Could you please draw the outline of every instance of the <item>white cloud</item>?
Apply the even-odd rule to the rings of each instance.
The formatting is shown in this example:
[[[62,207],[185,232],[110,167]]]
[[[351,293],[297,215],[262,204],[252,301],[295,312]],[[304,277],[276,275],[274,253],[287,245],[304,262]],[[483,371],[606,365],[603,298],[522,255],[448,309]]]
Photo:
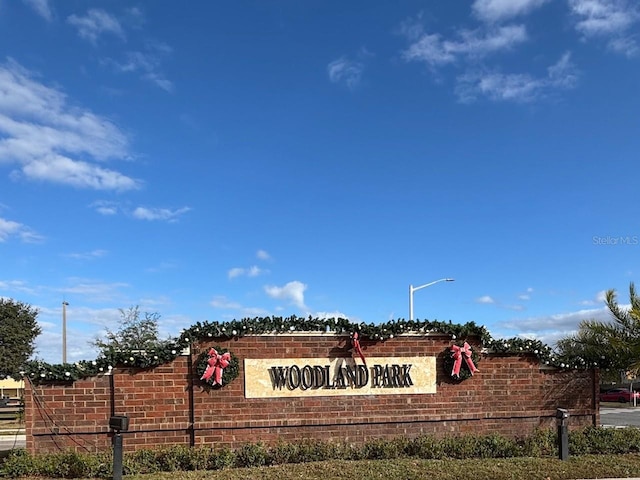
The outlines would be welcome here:
[[[593,299],[585,300],[580,302],[581,305],[585,306],[598,305],[602,305],[605,303],[606,299],[606,290],[601,290],[603,291],[600,291],[595,295]]]
[[[37,242],[42,240],[42,237],[29,228],[22,224],[21,223],[5,219],[0,217],[0,242],[5,242],[11,237],[16,237],[25,242]]]
[[[569,0],[569,5],[571,12],[576,19],[575,28],[586,38],[600,37],[608,39],[608,48],[615,52],[630,56],[636,55],[640,50],[635,35],[629,33],[630,29],[640,21],[640,7],[637,2],[626,0]]]
[[[35,11],[39,15],[47,21],[50,22],[53,20],[53,12],[48,0],[23,0],[23,2]]]
[[[122,297],[121,290],[129,288],[127,283],[121,282],[107,283],[93,280],[76,278],[72,278],[68,280],[71,285],[67,287],[58,288],[57,291],[64,294],[82,296],[88,301],[109,301],[113,302],[122,301]]]
[[[236,267],[237,268],[233,268],[228,271],[228,278],[230,279],[238,277],[244,275],[245,271],[245,269],[244,268]]]
[[[243,307],[239,303],[233,302],[229,300],[223,296],[215,296],[209,304],[215,308],[226,309],[240,309]]]
[[[179,209],[173,210],[161,208],[154,208],[138,207],[133,210],[132,215],[134,218],[143,220],[154,221],[158,220],[172,222],[176,222],[179,217],[191,210],[189,207],[183,207]]]
[[[444,40],[440,34],[423,34],[402,53],[402,57],[407,61],[425,62],[432,67],[436,67],[456,62],[460,57],[473,58],[480,58],[495,53],[509,50],[528,39],[526,28],[522,25],[510,25],[488,30],[481,29],[471,30],[459,30],[456,40]]]
[[[539,339],[547,344],[552,345],[558,340],[574,333],[578,331],[579,325],[582,321],[591,320],[606,322],[611,320],[611,316],[609,311],[606,307],[595,309],[585,309],[572,312],[527,318],[523,319],[515,319],[501,323],[499,328],[507,330],[496,334],[496,337],[507,337],[514,336],[509,331],[516,331],[518,336],[525,336]]]
[[[637,5],[625,0],[569,0],[569,4],[571,11],[578,19],[575,28],[586,36],[605,35],[615,34],[628,29],[636,22],[640,19],[640,11]]]
[[[569,89],[574,87],[577,82],[578,75],[575,67],[570,58],[570,53],[565,53],[558,62],[548,68],[547,76],[537,78],[527,74],[503,74],[498,72],[490,73],[467,73],[458,77],[456,91],[460,102],[474,102],[478,97],[483,96],[495,101],[511,101],[523,103],[535,101],[545,97],[557,89]]]
[[[348,88],[353,89],[360,83],[364,67],[362,63],[358,61],[348,59],[348,58],[344,56],[331,62],[327,67],[327,71],[331,82],[336,83],[344,83]]]
[[[104,34],[110,34],[115,36],[122,40],[126,39],[124,31],[120,23],[116,17],[100,9],[90,9],[85,16],[72,15],[67,18],[67,22],[77,28],[78,35],[94,44],[96,44],[99,37]]]
[[[32,288],[25,282],[21,280],[14,280],[4,281],[0,280],[0,290],[11,292],[17,292],[29,294],[33,295],[36,294],[36,289]]]
[[[271,258],[270,254],[266,251],[261,249],[256,252],[256,256],[258,259],[266,261],[266,260],[270,260]]]
[[[308,286],[298,281],[292,281],[281,287],[275,286],[265,286],[265,292],[271,297],[275,299],[284,300],[288,301],[302,310],[307,310],[304,301],[304,293]]]
[[[526,289],[526,292],[519,295],[518,296],[519,299],[524,301],[532,299],[531,298],[531,294],[533,293],[534,289],[530,287]]]
[[[473,12],[476,17],[484,21],[491,22],[503,21],[518,16],[528,14],[533,10],[542,6],[550,0],[475,0],[472,6]]]
[[[138,181],[116,171],[91,163],[92,160],[102,162],[112,159],[121,159],[130,157],[128,140],[125,134],[112,122],[89,111],[69,104],[66,96],[60,91],[37,82],[34,74],[28,71],[14,61],[10,60],[0,67],[0,164],[19,164],[21,169],[12,171],[11,177],[15,179],[23,178],[99,190],[126,190],[139,188]]]
[[[145,51],[133,51],[127,52],[124,61],[118,61],[111,59],[104,60],[104,64],[111,66],[116,72],[123,73],[139,73],[143,79],[168,92],[172,92],[174,88],[173,83],[167,79],[160,69],[163,57],[172,53],[173,49],[169,46],[160,42],[151,43],[147,42]]]
[[[625,55],[629,57],[633,57],[637,56],[640,52],[640,47],[638,43],[634,37],[630,36],[626,36],[624,37],[614,38],[609,41],[608,46],[612,51]]]
[[[476,299],[476,303],[487,304],[494,304],[495,302],[495,300],[490,296],[486,295]]]
[[[240,276],[255,277],[265,274],[269,272],[268,270],[262,269],[255,265],[248,268],[243,268],[237,267],[233,268],[228,271],[228,277],[229,279],[240,277]]]
[[[100,249],[96,249],[88,252],[83,252],[64,254],[63,257],[79,260],[87,260],[99,258],[106,256],[108,252],[105,250]]]
[[[97,201],[88,206],[95,209],[99,213],[106,216],[114,215],[118,213],[119,207],[117,203],[109,201]]]

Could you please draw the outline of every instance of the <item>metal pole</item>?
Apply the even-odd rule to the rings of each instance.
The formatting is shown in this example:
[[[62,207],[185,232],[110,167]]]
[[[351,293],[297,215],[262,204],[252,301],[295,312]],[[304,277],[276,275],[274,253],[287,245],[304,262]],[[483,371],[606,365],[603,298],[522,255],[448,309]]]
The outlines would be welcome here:
[[[62,303],[62,363],[66,365],[67,357],[66,359],[67,350],[66,327],[66,307],[70,304],[64,300]]]
[[[122,434],[118,431],[116,431],[113,437],[113,480],[122,480],[123,472],[123,443]]]
[[[409,316],[409,320],[413,320],[413,287],[411,284],[409,287],[409,301],[410,309]]]
[[[414,288],[411,284],[409,287],[409,320],[413,320],[413,293],[418,290],[428,287],[440,282],[451,282],[456,279],[450,278],[443,278],[417,287]]]

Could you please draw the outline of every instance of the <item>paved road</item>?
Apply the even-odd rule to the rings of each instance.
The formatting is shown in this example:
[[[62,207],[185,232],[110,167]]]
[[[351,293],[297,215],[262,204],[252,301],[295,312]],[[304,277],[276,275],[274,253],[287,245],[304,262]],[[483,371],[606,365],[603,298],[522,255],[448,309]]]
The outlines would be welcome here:
[[[618,427],[622,427],[629,426],[640,427],[640,407],[601,407],[600,412],[601,423],[603,426]]]
[[[10,450],[14,448],[25,448],[25,434],[19,434],[17,435],[0,435],[0,452],[3,451]]]

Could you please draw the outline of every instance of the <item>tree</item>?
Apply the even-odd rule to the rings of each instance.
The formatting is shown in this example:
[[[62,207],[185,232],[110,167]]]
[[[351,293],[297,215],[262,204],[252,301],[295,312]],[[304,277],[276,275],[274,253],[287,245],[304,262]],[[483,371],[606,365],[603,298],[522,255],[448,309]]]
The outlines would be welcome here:
[[[143,318],[137,305],[126,310],[119,309],[121,317],[119,321],[119,329],[114,332],[107,328],[104,338],[96,338],[91,344],[100,349],[103,354],[110,352],[137,351],[152,351],[164,348],[168,345],[169,340],[161,340],[159,336],[158,323],[160,316],[158,313],[145,313]]]
[[[9,376],[18,377],[24,364],[34,352],[34,343],[37,336],[41,333],[41,329],[37,322],[38,310],[23,302],[0,298],[0,377]]]
[[[561,354],[565,356],[578,356],[591,363],[596,363],[611,370],[624,372],[630,376],[637,377],[640,372],[640,298],[637,294],[633,282],[629,288],[630,305],[629,309],[619,306],[615,290],[606,291],[605,302],[612,316],[611,321],[603,321],[589,320],[580,323],[579,330],[576,334],[559,341],[557,345]]]

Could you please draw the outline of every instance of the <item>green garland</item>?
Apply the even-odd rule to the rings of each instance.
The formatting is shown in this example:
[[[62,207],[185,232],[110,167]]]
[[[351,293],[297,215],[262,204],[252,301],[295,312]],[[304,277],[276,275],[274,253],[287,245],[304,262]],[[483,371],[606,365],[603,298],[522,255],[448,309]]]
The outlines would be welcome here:
[[[559,368],[590,368],[596,366],[607,368],[605,359],[598,365],[590,363],[579,357],[571,358],[561,358],[554,355],[552,349],[539,341],[514,338],[507,340],[494,340],[484,326],[477,326],[473,321],[462,325],[450,322],[400,319],[377,324],[360,322],[356,323],[344,318],[280,317],[273,316],[248,318],[226,322],[198,322],[155,351],[150,352],[109,350],[93,361],[81,361],[70,364],[50,364],[37,360],[27,362],[17,380],[26,377],[35,383],[46,382],[69,382],[106,373],[114,368],[138,368],[149,369],[172,361],[195,342],[219,340],[242,337],[246,335],[275,334],[287,334],[295,332],[330,332],[338,334],[350,334],[358,331],[361,339],[372,341],[385,341],[399,335],[408,334],[426,335],[431,334],[449,335],[452,339],[472,337],[477,338],[482,346],[489,351],[512,355],[534,354],[543,364]]]
[[[213,347],[220,356],[228,352],[230,353],[230,359],[229,364],[223,371],[222,382],[222,386],[213,383],[213,377],[206,381],[200,380],[208,366],[209,353],[209,348],[199,354],[195,363],[196,366],[195,371],[198,378],[202,383],[214,388],[221,388],[231,383],[239,374],[239,361],[237,357],[227,349],[216,346]]]

